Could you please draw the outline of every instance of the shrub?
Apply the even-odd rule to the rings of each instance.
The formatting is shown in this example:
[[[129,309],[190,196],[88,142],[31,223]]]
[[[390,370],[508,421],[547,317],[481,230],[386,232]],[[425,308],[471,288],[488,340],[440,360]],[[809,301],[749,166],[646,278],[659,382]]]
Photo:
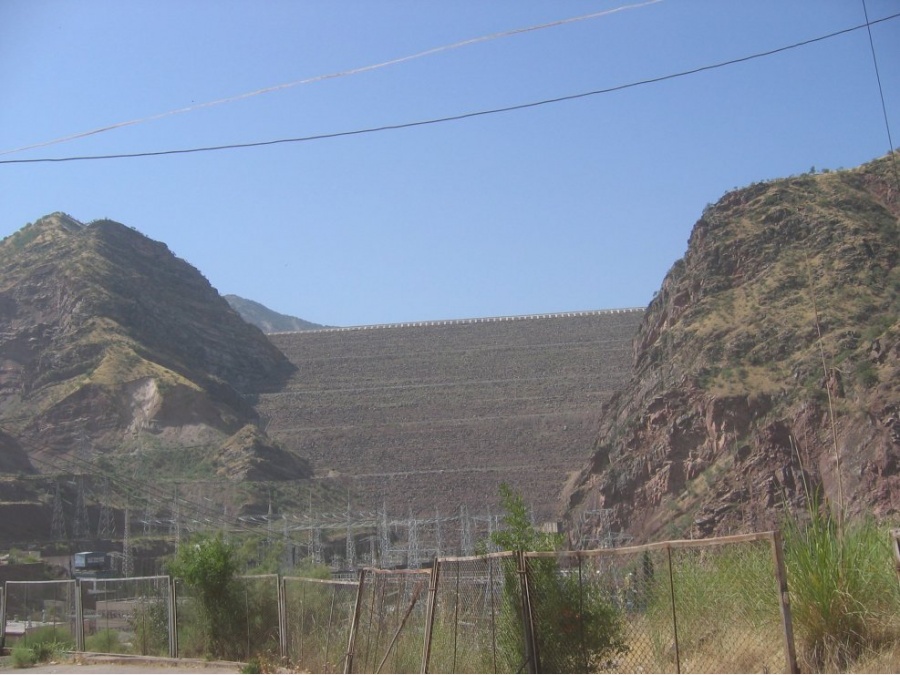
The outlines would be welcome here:
[[[34,651],[26,645],[22,644],[18,644],[12,648],[11,655],[14,668],[23,668],[30,667],[36,664],[37,660]]]
[[[68,630],[62,627],[54,625],[47,625],[27,633],[23,638],[23,643],[29,646],[33,647],[40,644],[55,644],[59,645],[61,651],[71,650],[74,646],[74,640]]]
[[[46,626],[25,635],[21,641],[14,647],[12,652],[13,662],[16,667],[25,667],[40,663],[58,659],[62,656],[64,652],[69,651],[74,648],[74,642],[67,632],[53,626]]]
[[[111,654],[121,653],[122,647],[119,637],[118,632],[112,629],[104,629],[86,638],[85,643],[85,651]]]

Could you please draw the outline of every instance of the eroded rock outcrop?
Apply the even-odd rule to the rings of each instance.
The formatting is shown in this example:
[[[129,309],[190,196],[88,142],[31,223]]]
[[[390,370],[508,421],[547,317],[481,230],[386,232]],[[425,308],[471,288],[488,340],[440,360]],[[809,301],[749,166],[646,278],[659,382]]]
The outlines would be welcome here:
[[[634,344],[634,374],[629,385],[606,405],[592,460],[564,489],[564,505],[576,537],[590,539],[606,526],[641,539],[677,536],[702,536],[772,527],[782,508],[803,508],[808,491],[819,489],[834,507],[843,502],[847,511],[885,516],[900,510],[900,321],[900,271],[897,267],[900,237],[897,168],[888,156],[853,170],[804,176],[754,185],[728,194],[704,212],[692,231],[686,255],[673,266],[647,310]]]

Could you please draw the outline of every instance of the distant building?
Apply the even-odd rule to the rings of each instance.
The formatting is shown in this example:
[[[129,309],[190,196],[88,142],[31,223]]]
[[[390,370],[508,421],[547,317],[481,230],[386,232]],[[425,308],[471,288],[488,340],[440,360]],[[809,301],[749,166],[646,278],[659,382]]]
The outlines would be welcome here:
[[[92,551],[73,553],[72,562],[72,575],[76,578],[107,578],[119,576],[113,565],[112,557],[108,552]]]

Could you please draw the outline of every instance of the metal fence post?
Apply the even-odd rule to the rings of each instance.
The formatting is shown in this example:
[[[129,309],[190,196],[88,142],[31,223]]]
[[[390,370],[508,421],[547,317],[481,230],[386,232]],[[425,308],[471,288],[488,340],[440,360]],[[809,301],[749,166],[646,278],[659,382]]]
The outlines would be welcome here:
[[[352,673],[356,637],[359,623],[366,575],[366,569],[364,568],[359,570],[358,587],[354,610],[353,621],[352,621],[345,660],[344,673]]]
[[[6,621],[6,593],[5,584],[0,587],[0,651],[5,647]]]
[[[681,673],[680,666],[680,657],[678,635],[674,580],[671,551],[671,547],[667,543],[666,548],[668,567],[671,598],[671,607],[673,631],[676,663],[676,673]]]
[[[276,575],[278,612],[279,634],[279,641],[280,655],[282,659],[288,657],[287,636],[287,612],[285,596],[284,580],[280,575]]]
[[[779,530],[771,532],[771,543],[774,561],[776,586],[779,600],[782,622],[786,668],[788,673],[800,673],[799,666],[797,659],[792,624],[792,617],[786,570],[784,561],[782,536]]]
[[[585,592],[583,570],[583,561],[581,555],[577,555],[578,566],[579,606],[578,610],[579,614],[578,626],[579,630],[579,640],[582,662],[582,667],[586,673],[590,665],[586,647],[584,598]]]
[[[524,551],[516,551],[516,558],[520,581],[520,595],[522,602],[522,618],[524,635],[526,666],[531,673],[541,673],[538,651],[534,633],[533,610]]]
[[[421,669],[421,673],[427,673],[431,654],[431,648],[436,599],[441,562],[439,558],[435,558],[433,564],[428,593],[426,612],[425,634],[423,648],[423,655]]]
[[[168,577],[168,622],[169,654],[170,658],[177,658],[179,649],[178,640],[177,598],[176,591],[176,581],[174,577]]]
[[[75,602],[75,631],[76,651],[84,651],[85,647],[84,626],[84,618],[81,580],[77,578],[74,580],[75,594],[74,600]]]

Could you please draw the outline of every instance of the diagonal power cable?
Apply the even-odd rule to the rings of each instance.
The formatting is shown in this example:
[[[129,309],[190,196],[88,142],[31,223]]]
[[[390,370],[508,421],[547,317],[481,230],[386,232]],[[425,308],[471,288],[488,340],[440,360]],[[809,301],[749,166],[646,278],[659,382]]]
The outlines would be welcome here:
[[[176,115],[235,102],[258,96],[327,80],[351,76],[392,66],[440,53],[484,42],[597,18],[628,10],[662,2],[662,0],[648,0],[642,2],[593,13],[522,28],[518,28],[460,41],[374,64],[293,81],[263,88],[237,95],[175,109],[169,111],[109,125],[51,140],[7,150],[0,152],[0,156],[58,144],[126,127],[154,121]]]
[[[615,86],[542,100],[430,119],[315,135],[250,142],[165,150],[97,155],[88,155],[46,158],[0,160],[0,164],[45,163],[136,158],[197,153],[260,147],[273,145],[306,142],[352,136],[431,125],[527,109],[611,93],[697,74],[786,52],[840,36],[900,17],[899,12],[880,19],[773,49],[686,70]]]

